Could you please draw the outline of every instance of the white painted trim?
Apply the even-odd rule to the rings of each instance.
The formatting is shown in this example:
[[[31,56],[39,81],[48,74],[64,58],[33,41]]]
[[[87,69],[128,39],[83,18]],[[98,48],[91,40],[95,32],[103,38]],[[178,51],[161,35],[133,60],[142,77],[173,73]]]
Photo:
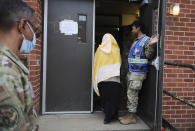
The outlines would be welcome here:
[[[47,64],[47,28],[48,12],[48,0],[44,0],[44,32],[43,41],[44,39],[43,44],[43,88],[42,92],[43,90],[42,95],[42,113],[45,114],[46,112],[46,80]]]
[[[92,70],[91,85],[91,114],[93,111],[93,104],[94,106],[93,99],[94,101],[93,97],[94,99],[93,86],[93,78],[92,80],[93,76],[93,68],[94,58],[95,44],[95,14],[96,16],[95,9],[95,2],[97,1],[93,0],[93,44],[92,49],[93,47],[92,52]]]
[[[63,112],[45,112],[44,115],[58,114],[90,114],[92,112],[88,111],[63,111],[65,112],[61,111]]]

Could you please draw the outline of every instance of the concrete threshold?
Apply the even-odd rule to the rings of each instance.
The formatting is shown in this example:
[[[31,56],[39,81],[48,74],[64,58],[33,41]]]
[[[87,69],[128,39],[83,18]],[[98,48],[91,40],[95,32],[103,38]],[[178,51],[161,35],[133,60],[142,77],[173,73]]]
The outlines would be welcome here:
[[[92,114],[64,114],[50,115],[46,115],[40,116],[38,122],[40,126],[40,131],[149,131],[150,129],[138,116],[137,119],[137,124],[123,125],[120,124],[119,121],[114,121],[108,124],[103,124],[104,114],[101,112],[96,112]]]

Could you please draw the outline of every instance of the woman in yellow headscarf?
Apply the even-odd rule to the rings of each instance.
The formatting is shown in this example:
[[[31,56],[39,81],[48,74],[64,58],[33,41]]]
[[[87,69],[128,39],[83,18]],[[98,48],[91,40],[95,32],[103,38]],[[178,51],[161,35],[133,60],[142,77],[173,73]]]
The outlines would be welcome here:
[[[98,96],[100,96],[104,110],[105,115],[104,124],[106,124],[113,120],[118,119],[118,109],[119,105],[120,89],[120,71],[121,61],[120,50],[118,45],[115,39],[112,35],[107,33],[103,37],[102,42],[99,46],[95,54],[94,64],[93,71],[93,81],[94,89]]]

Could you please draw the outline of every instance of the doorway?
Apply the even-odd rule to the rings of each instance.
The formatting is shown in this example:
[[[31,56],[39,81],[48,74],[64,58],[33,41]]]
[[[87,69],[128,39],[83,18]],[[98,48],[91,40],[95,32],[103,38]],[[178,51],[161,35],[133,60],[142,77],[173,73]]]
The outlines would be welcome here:
[[[127,110],[126,107],[126,103],[127,99],[126,94],[127,90],[126,75],[128,71],[128,56],[129,50],[134,39],[131,35],[130,31],[131,29],[130,25],[139,18],[144,22],[146,28],[144,33],[148,36],[152,36],[156,31],[156,26],[158,27],[157,23],[155,23],[154,15],[154,9],[158,7],[158,2],[154,1],[149,2],[141,1],[133,1],[131,2],[127,0],[96,0],[96,12],[95,35],[95,52],[101,42],[103,35],[107,33],[112,34],[115,38],[120,48],[121,58],[122,56],[121,74],[120,78],[122,87],[121,89],[120,106],[120,110],[123,111]],[[160,111],[157,105],[160,100],[161,94],[158,93],[159,71],[154,65],[150,64],[149,69],[147,76],[149,77],[144,81],[142,89],[139,94],[139,103],[137,115],[143,120],[147,123],[152,129],[157,122],[157,113]],[[102,110],[100,105],[102,105],[99,98],[94,92],[94,111],[98,111]],[[153,60],[159,57],[160,48],[156,47],[156,55]],[[160,54],[161,59],[163,55],[163,54]],[[162,53],[162,49],[161,52]]]

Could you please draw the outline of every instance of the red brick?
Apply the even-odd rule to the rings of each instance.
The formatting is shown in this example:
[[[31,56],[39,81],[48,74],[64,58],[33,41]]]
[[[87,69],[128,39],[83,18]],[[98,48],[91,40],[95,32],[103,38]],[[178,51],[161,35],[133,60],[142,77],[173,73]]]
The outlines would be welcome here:
[[[187,32],[185,32],[185,36],[195,36],[195,33]]]
[[[176,21],[175,26],[185,26],[185,23],[181,22],[177,22]]]
[[[170,50],[165,50],[165,54],[172,54],[172,51]]]
[[[173,88],[172,92],[173,91],[178,91],[176,92],[181,91],[182,91],[182,88]]]
[[[189,78],[195,78],[195,74],[189,74]]]
[[[188,56],[178,56],[178,59],[188,59]]]
[[[166,48],[171,49],[178,49],[178,47],[176,46],[169,46]]]
[[[194,46],[194,42],[185,42],[184,45]]]
[[[195,32],[195,28],[191,27],[189,31],[194,32]]]
[[[184,54],[187,55],[193,55],[195,53],[192,51],[184,51]]]
[[[188,87],[195,87],[195,83],[188,83]],[[195,90],[194,89],[194,91],[195,91]]]
[[[195,19],[191,19],[191,22],[195,22]]]
[[[171,123],[175,123],[176,121],[176,119],[168,119],[167,121]]]
[[[180,22],[190,22],[190,18],[185,18],[187,17],[183,18],[180,18]]]
[[[187,4],[191,4],[191,0],[181,0],[181,3]],[[186,8],[187,8],[187,7],[186,6]]]
[[[171,118],[181,118],[181,115],[171,115]],[[176,121],[177,121],[177,120],[176,119]]]
[[[194,37],[190,37],[190,41],[193,41],[194,43],[195,39]]]
[[[188,69],[182,71],[185,73],[193,73],[193,71],[191,70],[186,70]]]
[[[174,35],[180,36],[184,36],[184,32],[174,32]]]
[[[173,32],[171,31],[166,31],[166,35],[173,35]]]
[[[186,119],[176,119],[176,123],[179,122],[177,123],[182,123],[186,122]]]
[[[191,29],[188,27],[181,27],[180,26],[179,31],[189,31]]]
[[[177,74],[167,74],[167,78],[171,77],[172,78],[178,77],[177,76]]]
[[[171,106],[171,110],[172,109],[176,110],[177,108],[177,110],[182,108],[180,107],[182,106]],[[181,115],[177,115],[178,117],[176,118],[181,118]]]
[[[187,83],[177,83],[177,86],[180,87],[186,87],[187,85]]]
[[[27,2],[28,5],[32,7],[36,7],[37,5],[37,3],[35,2]]]
[[[171,31],[180,31],[181,28],[185,28],[187,27],[177,27],[173,26],[175,27],[170,26],[167,28]],[[188,29],[186,29],[186,30],[187,30]],[[188,30],[189,32],[189,29]]]
[[[195,122],[195,119],[186,119],[186,122]]]
[[[168,102],[165,102],[167,106],[168,105],[175,105],[176,103],[172,101]]]
[[[178,131],[185,131],[185,128],[177,128]]]
[[[184,82],[193,82],[193,79],[184,79]]]
[[[178,110],[177,109],[176,114],[182,114],[186,113],[186,110]]]
[[[177,50],[173,51],[173,54],[183,54],[183,51],[175,51]]]
[[[179,40],[185,41],[189,41],[191,39],[188,37],[179,37]]]
[[[182,118],[191,118],[191,114],[182,114]]]
[[[165,58],[170,59],[177,59],[177,56],[175,55],[166,55],[167,57]]]
[[[163,118],[167,119],[172,117],[170,116],[172,115],[163,115]]]
[[[173,41],[166,41],[165,44],[168,45],[166,44],[171,45],[175,42]]]
[[[180,12],[183,13],[190,13],[191,12],[190,9],[185,8],[187,9],[185,9],[184,8],[180,9]]]
[[[191,127],[193,128],[186,128],[186,131],[195,131],[195,127]]]
[[[193,15],[195,13],[195,9],[192,9],[191,12]],[[195,4],[194,1],[193,3]]]
[[[183,91],[193,91],[193,88],[183,88]],[[187,95],[188,94],[184,95],[187,96]]]
[[[182,127],[191,127],[191,123],[182,123]],[[188,131],[188,130],[187,129],[187,131]]]
[[[168,40],[178,40],[178,36],[168,36]]]
[[[171,108],[170,106],[163,106],[163,108],[162,106],[163,110],[167,110]],[[170,100],[170,99],[170,97],[165,97],[165,98],[169,98],[169,99],[166,100]],[[164,101],[164,97],[163,99]]]
[[[195,5],[189,4],[187,4],[186,7],[187,8],[195,9]],[[183,1],[184,0],[182,0],[182,1]]]
[[[183,93],[179,92],[177,92],[177,96],[183,96]]]
[[[195,47],[189,47],[189,50],[193,50],[194,52],[195,48]]]
[[[195,14],[186,14],[186,17],[193,18],[195,18]],[[190,26],[195,27],[195,23],[189,23],[187,24],[186,22],[186,26],[188,26],[192,27]]]
[[[178,77],[184,78],[188,78],[189,75],[187,74],[178,74]]]
[[[173,127],[181,127],[181,124],[179,123],[175,124],[172,124]]]
[[[183,45],[183,41],[173,41],[173,44],[176,45]]]

